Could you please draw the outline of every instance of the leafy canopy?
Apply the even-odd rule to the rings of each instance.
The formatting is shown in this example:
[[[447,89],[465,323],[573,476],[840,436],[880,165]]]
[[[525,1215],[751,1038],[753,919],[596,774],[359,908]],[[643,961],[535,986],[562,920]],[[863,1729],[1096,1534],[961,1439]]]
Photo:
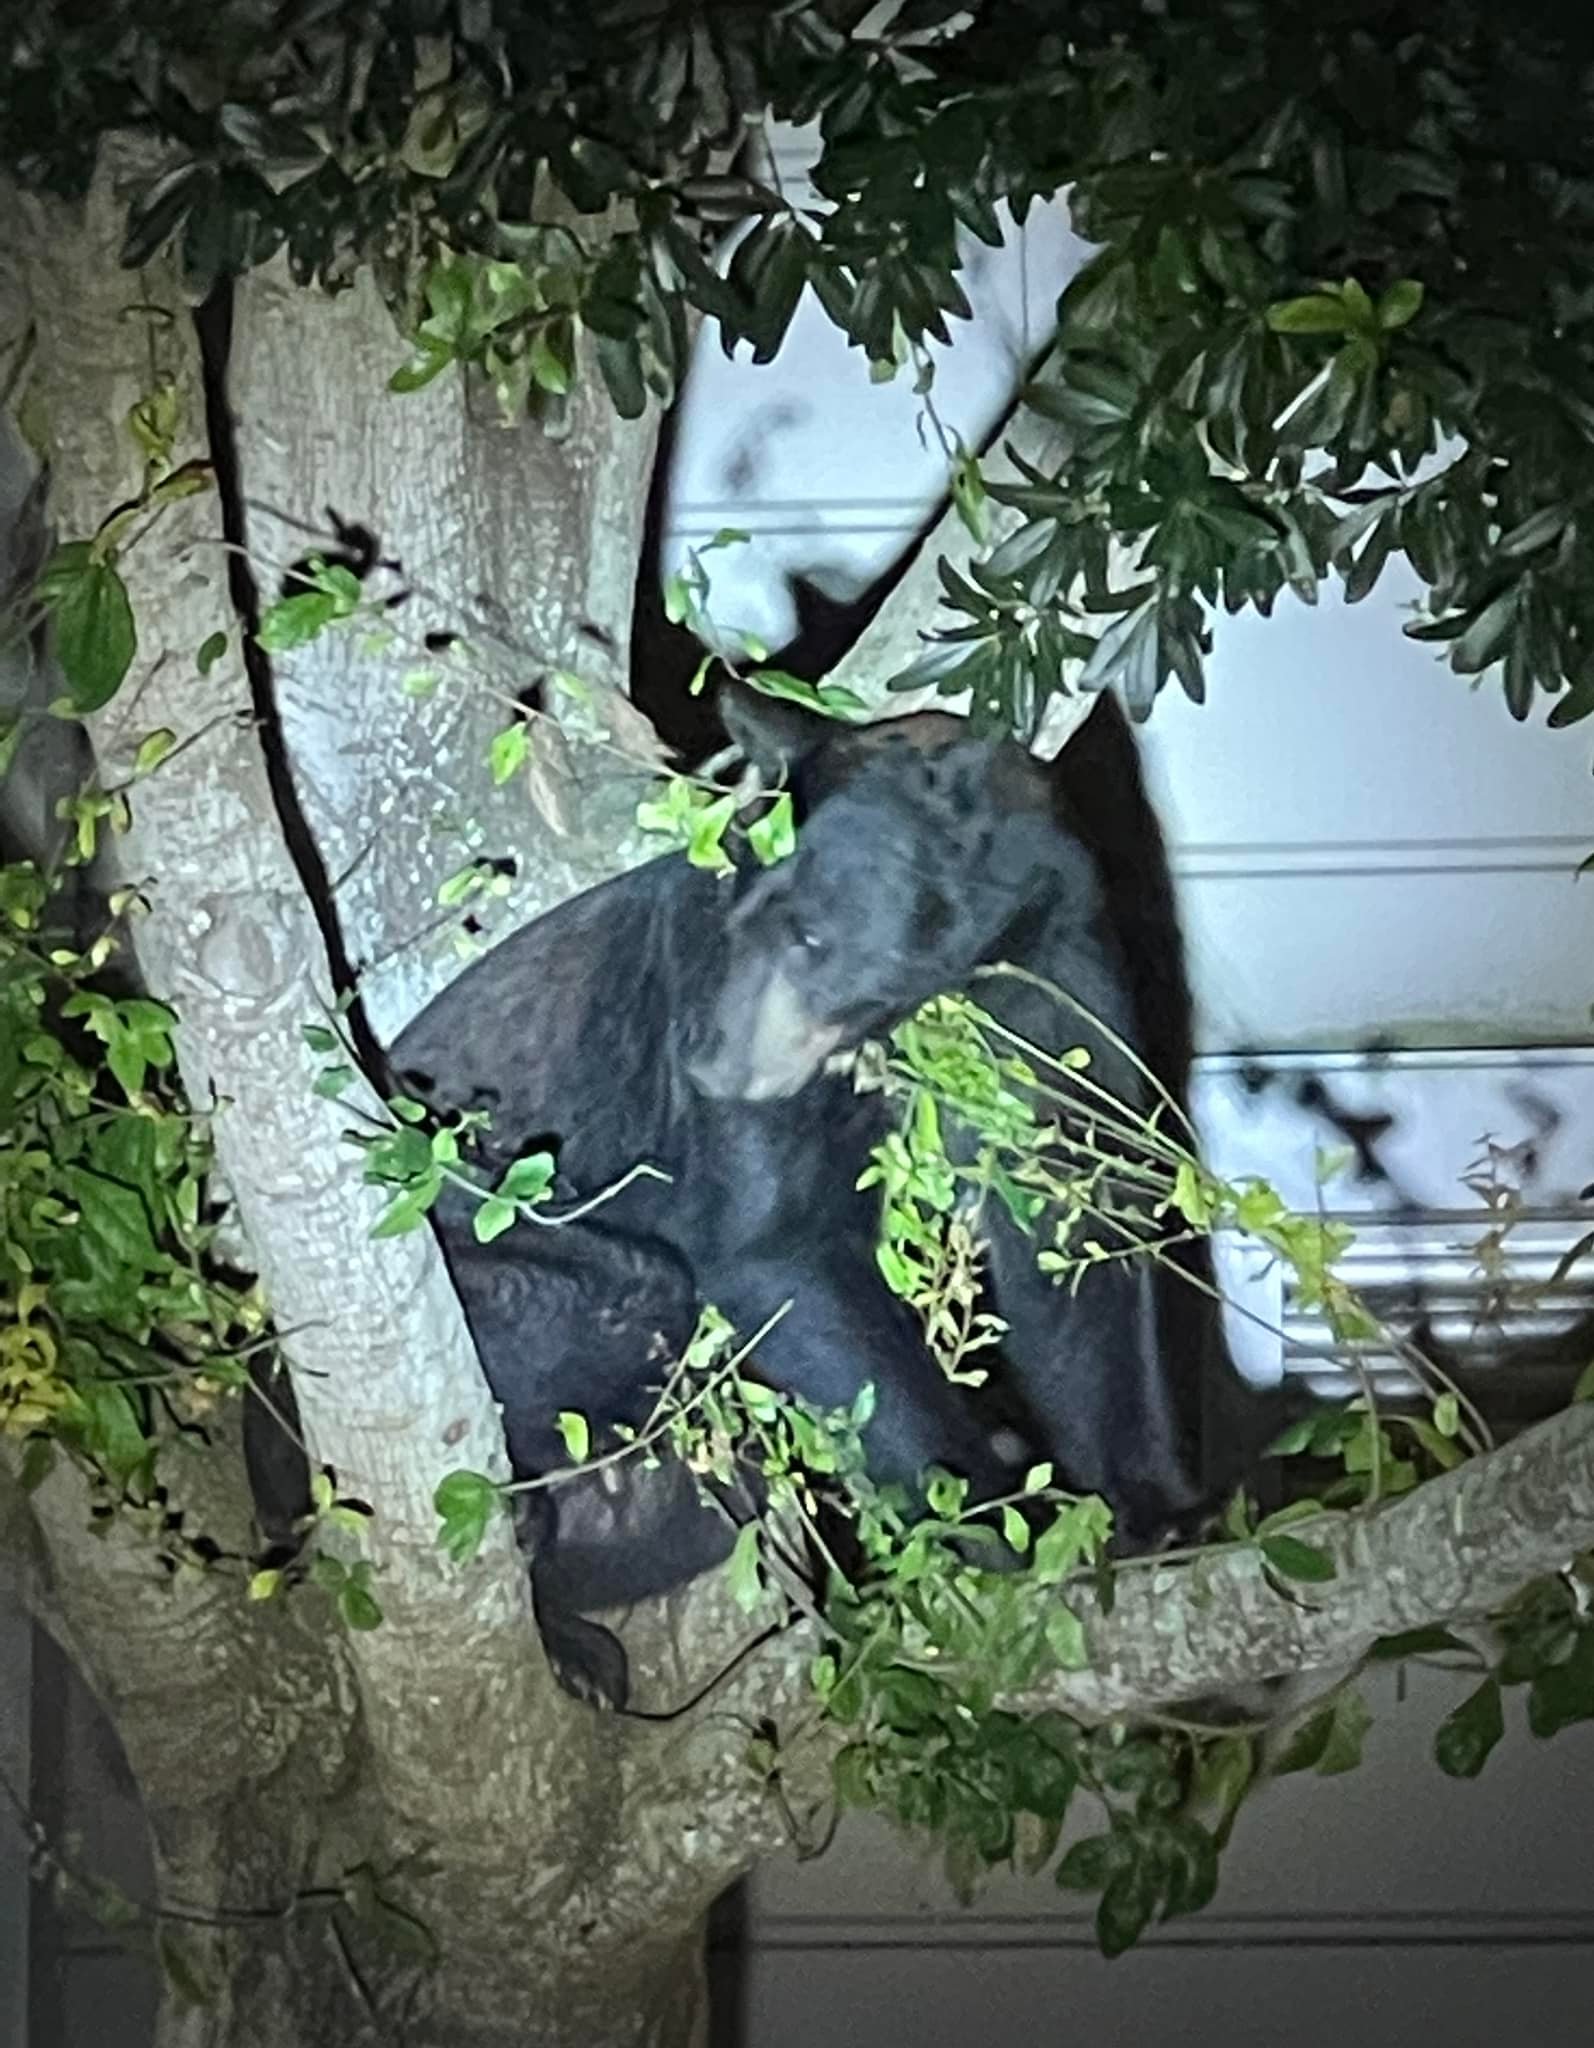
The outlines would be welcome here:
[[[962,250],[1064,190],[1097,254],[1062,295],[1059,342],[1025,399],[1059,430],[1055,455],[990,493],[1020,521],[945,589],[957,623],[934,639],[911,679],[972,691],[976,718],[1025,729],[1064,670],[1088,690],[1115,683],[1142,713],[1170,676],[1199,696],[1213,608],[1268,610],[1286,586],[1308,602],[1330,572],[1358,599],[1403,555],[1424,586],[1413,634],[1440,642],[1460,675],[1499,667],[1510,710],[1526,718],[1543,691],[1558,725],[1594,710],[1594,589],[1578,571],[1594,469],[1594,131],[1586,117],[1594,27],[1585,11],[1335,0],[1307,11],[1256,0],[1101,0],[1060,11],[1051,0],[907,0],[886,18],[862,1],[589,0],[583,8],[505,0],[118,1],[88,9],[59,1],[25,11],[0,74],[0,152],[11,176],[70,195],[86,188],[100,135],[127,126],[159,140],[165,166],[130,202],[124,260],[136,266],[173,240],[194,293],[284,252],[296,279],[336,289],[370,263],[413,349],[393,383],[413,389],[461,362],[486,372],[507,411],[555,410],[593,366],[623,414],[670,398],[684,373],[696,315],[768,360],[806,288],[883,374],[914,361],[969,311],[958,275]],[[818,127],[814,194],[789,195],[749,142],[769,119]],[[988,507],[977,470],[960,469],[958,502],[982,531]]]

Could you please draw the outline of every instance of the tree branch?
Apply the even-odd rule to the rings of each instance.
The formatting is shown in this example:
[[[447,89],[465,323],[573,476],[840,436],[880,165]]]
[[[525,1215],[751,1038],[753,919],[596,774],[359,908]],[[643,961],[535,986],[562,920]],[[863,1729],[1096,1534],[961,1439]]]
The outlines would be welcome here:
[[[1485,1618],[1533,1579],[1556,1571],[1594,1544],[1594,1405],[1581,1404],[1381,1509],[1300,1527],[1301,1534],[1335,1561],[1335,1579],[1279,1593],[1254,1549],[1219,1552],[1200,1566],[1200,1584],[1185,1564],[1120,1571],[1113,1614],[1085,1618],[1090,1670],[1060,1677],[1020,1704],[1027,1708],[1054,1705],[1093,1719],[1358,1659],[1376,1639],[1426,1625]]]
[[[969,692],[940,697],[933,686],[906,692],[890,692],[888,685],[922,654],[926,637],[943,613],[939,564],[944,560],[966,575],[968,565],[1023,524],[1022,512],[987,501],[988,543],[975,543],[948,494],[940,517],[921,542],[910,565],[866,630],[827,679],[898,715],[931,708],[967,716]],[[993,432],[981,456],[981,471],[988,484],[1024,482],[1009,449],[1033,466],[1044,468],[1057,460],[1062,443],[1060,428],[1017,402]],[[1070,660],[1043,708],[1031,750],[1040,760],[1053,760],[1091,711],[1096,698],[1074,689],[1083,661]],[[1110,552],[1109,582],[1126,587],[1141,578],[1134,550],[1114,545]]]
[[[1484,1619],[1534,1579],[1551,1574],[1594,1545],[1594,1409],[1579,1405],[1383,1508],[1302,1526],[1299,1533],[1334,1560],[1334,1579],[1280,1592],[1255,1549],[1218,1549],[1197,1563],[1137,1564],[1116,1573],[1114,1610],[1103,1616],[1089,1592],[1081,1603],[1090,1667],[1059,1674],[1001,1705],[1026,1714],[1054,1708],[1089,1723],[1150,1713],[1168,1705],[1355,1663],[1380,1638],[1424,1626]],[[702,1847],[726,1855],[725,1881],[789,1838],[790,1818],[751,1771],[732,1768],[759,1720],[803,1731],[781,1754],[783,1778],[818,1801],[829,1759],[850,1737],[832,1722],[810,1726],[816,1708],[806,1674],[816,1646],[813,1629],[796,1626],[751,1659],[711,1704],[722,1739],[712,1742],[705,1718],[688,1763],[697,1788],[680,1790],[689,1805],[718,1800],[714,1831]]]

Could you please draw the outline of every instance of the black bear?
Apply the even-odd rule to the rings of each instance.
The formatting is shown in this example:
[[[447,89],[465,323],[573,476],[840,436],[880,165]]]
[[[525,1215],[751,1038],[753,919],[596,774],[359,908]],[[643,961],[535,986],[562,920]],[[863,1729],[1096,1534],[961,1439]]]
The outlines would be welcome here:
[[[464,1209],[446,1208],[438,1222],[519,1474],[543,1473],[564,1460],[553,1417],[568,1406],[603,1424],[641,1419],[665,1354],[685,1340],[697,1301],[712,1300],[746,1333],[789,1299],[794,1307],[758,1351],[763,1376],[823,1407],[846,1404],[867,1379],[877,1396],[864,1444],[876,1477],[910,1484],[933,1462],[994,1490],[1011,1478],[980,1418],[931,1361],[913,1314],[886,1288],[874,1261],[878,1201],[855,1186],[890,1112],[825,1065],[828,1056],[888,1030],[931,995],[963,987],[977,966],[1005,959],[1061,984],[1132,1046],[1147,1030],[1091,855],[1057,797],[1055,771],[938,713],[847,729],[736,689],[726,721],[749,757],[788,776],[800,823],[795,855],[724,883],[670,856],[588,892],[510,938],[459,978],[401,1036],[391,1056],[401,1086],[443,1108],[490,1110],[485,1162],[497,1167],[557,1131],[563,1180],[584,1195],[615,1182],[640,1158],[666,1169],[671,1182],[638,1181],[584,1221],[553,1232],[522,1224],[490,1248],[475,1245]],[[1072,1296],[1037,1270],[1034,1242],[999,1214],[988,1218],[990,1304],[1006,1323],[1002,1376],[1021,1401],[1034,1455],[1051,1457],[1072,1486],[1104,1493],[1129,1541],[1148,1541],[1210,1500],[1217,1474],[1202,1471],[1202,1414],[1215,1403],[1237,1415],[1245,1400],[1206,1297],[1143,1260],[1102,1267]],[[605,1540],[577,1534],[593,1496],[577,1487],[536,1495],[538,1607],[594,1610],[679,1584],[729,1548],[725,1521],[698,1506],[650,1508],[638,1537],[622,1514]],[[1131,1102],[1144,1096],[1136,1067],[1039,991],[1003,981],[980,984],[981,1002],[1047,1049],[1090,1042],[1095,1077]]]

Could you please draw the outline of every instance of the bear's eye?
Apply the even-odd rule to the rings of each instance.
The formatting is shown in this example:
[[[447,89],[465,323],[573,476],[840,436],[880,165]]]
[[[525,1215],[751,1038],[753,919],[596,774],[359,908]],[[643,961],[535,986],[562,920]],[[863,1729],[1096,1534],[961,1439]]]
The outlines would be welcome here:
[[[824,937],[814,926],[797,919],[793,924],[792,935],[794,943],[810,954],[817,955],[824,950],[826,942]]]

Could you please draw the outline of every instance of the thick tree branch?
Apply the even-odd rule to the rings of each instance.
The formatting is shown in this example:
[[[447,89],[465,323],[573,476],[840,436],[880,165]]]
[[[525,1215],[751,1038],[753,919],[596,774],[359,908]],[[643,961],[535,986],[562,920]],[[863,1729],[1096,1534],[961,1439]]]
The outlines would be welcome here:
[[[1057,1675],[1004,1705],[1027,1713],[1053,1708],[1089,1722],[1130,1716],[1284,1677],[1353,1665],[1377,1639],[1422,1626],[1483,1620],[1534,1578],[1553,1573],[1594,1545],[1594,1404],[1581,1404],[1376,1511],[1300,1526],[1299,1533],[1335,1561],[1335,1578],[1279,1592],[1254,1549],[1216,1550],[1199,1562],[1129,1567],[1116,1574],[1113,1612],[1103,1616],[1087,1591],[1082,1604],[1090,1668]],[[745,1766],[738,1780],[732,1766],[745,1753],[746,1732],[761,1716],[802,1733],[781,1757],[786,1782],[817,1796],[825,1765],[848,1731],[815,1720],[806,1674],[816,1641],[806,1625],[778,1637],[744,1666],[712,1703],[720,1747],[701,1730],[690,1764],[698,1786],[683,1797],[718,1802],[713,1848],[730,1850],[733,1875],[788,1839],[789,1816]]]
[[[1555,1572],[1594,1543],[1594,1407],[1583,1403],[1381,1509],[1299,1528],[1301,1535],[1333,1557],[1337,1575],[1328,1583],[1294,1586],[1288,1598],[1274,1588],[1255,1550],[1220,1552],[1202,1566],[1199,1587],[1183,1565],[1120,1572],[1113,1615],[1086,1619],[1091,1670],[1057,1680],[1026,1705],[1056,1704],[1090,1718],[1340,1664],[1363,1654],[1376,1638],[1435,1623],[1482,1619],[1536,1577]]]
[[[910,692],[888,692],[888,685],[924,652],[924,636],[952,616],[943,612],[939,564],[944,560],[961,571],[982,552],[948,497],[938,522],[925,534],[912,561],[876,615],[829,679],[896,713],[932,708],[967,715],[969,694],[939,697],[932,687]],[[1057,428],[1018,404],[1005,415],[980,460],[986,480],[996,483],[1020,482],[1020,474],[1007,451],[1009,442],[1029,463],[1040,464],[1056,456]],[[1065,710],[1054,713],[1063,722],[1054,752],[1089,712],[1091,698],[1059,699]],[[999,541],[1019,525],[1022,515],[993,503],[988,506],[991,543]]]
[[[969,693],[940,697],[932,686],[909,692],[890,692],[887,686],[924,652],[925,637],[939,623],[952,623],[954,615],[944,611],[939,565],[944,560],[965,574],[969,563],[1017,529],[1025,515],[990,501],[987,505],[989,542],[977,545],[948,495],[942,515],[920,543],[912,561],[882,607],[830,678],[896,714],[932,708],[967,715]],[[1056,461],[1061,447],[1059,427],[1016,403],[994,432],[980,460],[986,482],[1005,485],[1024,481],[1008,449],[1040,468]],[[1052,760],[1090,713],[1095,695],[1080,695],[1075,688],[1082,661],[1070,660],[1044,706],[1031,749],[1042,760]],[[1113,581],[1126,587],[1140,578],[1133,550],[1113,548]]]

